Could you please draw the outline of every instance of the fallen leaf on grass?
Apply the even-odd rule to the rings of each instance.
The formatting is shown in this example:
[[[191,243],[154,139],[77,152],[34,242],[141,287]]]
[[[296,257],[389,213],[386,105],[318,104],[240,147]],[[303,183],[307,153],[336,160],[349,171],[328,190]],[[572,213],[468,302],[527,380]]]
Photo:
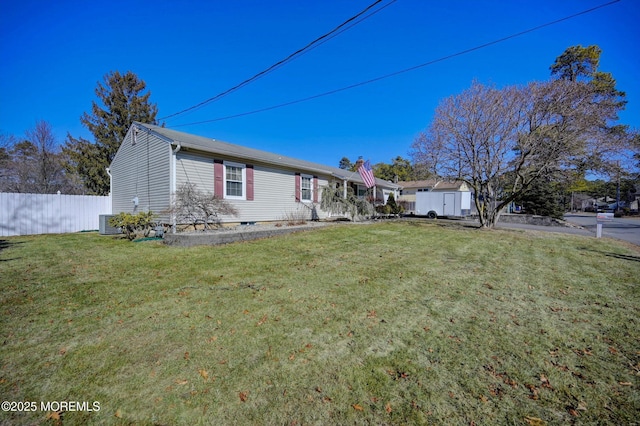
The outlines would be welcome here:
[[[239,392],[239,397],[241,401],[242,402],[246,402],[248,398],[248,392]]]
[[[47,414],[46,419],[47,420],[61,420],[61,418],[62,412],[60,411],[56,412],[51,412]]]
[[[630,382],[620,382],[618,383],[622,386],[632,386],[632,383]]]
[[[544,387],[548,388],[553,389],[547,377],[543,374],[540,375],[540,380],[542,384],[541,386]]]
[[[122,413],[120,409],[117,409],[114,415],[114,416],[118,418],[122,418]]]
[[[608,349],[611,354],[616,354],[618,352],[616,348],[612,347],[609,347]]]
[[[390,414],[392,412],[392,408],[390,404],[391,403],[387,403],[385,406],[385,411]]]
[[[184,358],[185,360],[189,360],[190,356],[189,352],[185,352],[184,354]]]
[[[209,378],[207,370],[201,369],[200,368],[199,373],[202,376],[205,381]]]
[[[527,416],[524,419],[527,424],[534,426],[542,426],[546,425],[546,423],[543,419]]]
[[[538,389],[532,384],[526,384],[525,387],[526,387],[530,390],[531,394],[529,397],[531,399],[536,400],[539,398],[538,393]]]
[[[357,411],[362,411],[364,410],[362,406],[358,404],[353,404],[352,407]]]
[[[175,384],[180,385],[186,385],[188,382],[188,380],[184,379],[176,379],[174,382]]]

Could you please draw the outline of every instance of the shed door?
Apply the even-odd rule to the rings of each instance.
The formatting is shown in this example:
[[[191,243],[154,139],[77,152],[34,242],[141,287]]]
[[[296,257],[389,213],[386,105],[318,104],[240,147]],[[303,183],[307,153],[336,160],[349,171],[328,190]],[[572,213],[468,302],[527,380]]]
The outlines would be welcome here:
[[[444,200],[443,211],[443,215],[446,216],[455,216],[455,194],[451,193],[445,193],[443,198]]]

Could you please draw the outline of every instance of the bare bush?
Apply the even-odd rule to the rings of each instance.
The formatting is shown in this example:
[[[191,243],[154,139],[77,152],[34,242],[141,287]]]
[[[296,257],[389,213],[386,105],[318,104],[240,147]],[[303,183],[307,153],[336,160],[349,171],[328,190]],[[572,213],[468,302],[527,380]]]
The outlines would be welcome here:
[[[290,211],[284,214],[283,221],[287,226],[303,225],[306,224],[309,219],[309,214],[305,210],[299,209],[295,211]]]
[[[212,225],[216,226],[220,224],[220,216],[237,216],[238,212],[236,208],[227,201],[211,193],[199,190],[194,183],[187,183],[182,185],[174,194],[171,206],[168,212],[173,215],[177,223],[192,225],[195,231],[202,224],[203,229],[212,229]]]

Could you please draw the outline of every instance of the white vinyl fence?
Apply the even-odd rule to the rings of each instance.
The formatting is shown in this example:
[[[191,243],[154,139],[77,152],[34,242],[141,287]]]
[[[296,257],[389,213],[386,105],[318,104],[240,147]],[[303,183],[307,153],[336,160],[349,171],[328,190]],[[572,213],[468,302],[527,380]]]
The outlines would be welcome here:
[[[111,196],[96,196],[45,194],[0,193],[0,236],[11,236],[52,233],[68,233],[99,229],[99,214],[111,214]]]

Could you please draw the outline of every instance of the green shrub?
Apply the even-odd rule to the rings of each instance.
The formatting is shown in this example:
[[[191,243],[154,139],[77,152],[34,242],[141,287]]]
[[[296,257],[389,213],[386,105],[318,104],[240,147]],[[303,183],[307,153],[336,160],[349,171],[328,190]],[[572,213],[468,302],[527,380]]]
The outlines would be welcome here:
[[[109,219],[109,225],[113,227],[120,228],[122,232],[126,234],[127,238],[131,240],[142,236],[147,237],[153,227],[155,215],[150,211],[148,212],[141,212],[134,214],[122,212]]]
[[[376,212],[380,214],[387,215],[391,214],[391,208],[389,204],[385,204],[383,205],[379,205],[375,207]]]
[[[396,203],[395,198],[393,193],[390,193],[387,200],[386,206],[388,206],[390,215],[391,214],[398,215],[404,212],[404,207]]]

